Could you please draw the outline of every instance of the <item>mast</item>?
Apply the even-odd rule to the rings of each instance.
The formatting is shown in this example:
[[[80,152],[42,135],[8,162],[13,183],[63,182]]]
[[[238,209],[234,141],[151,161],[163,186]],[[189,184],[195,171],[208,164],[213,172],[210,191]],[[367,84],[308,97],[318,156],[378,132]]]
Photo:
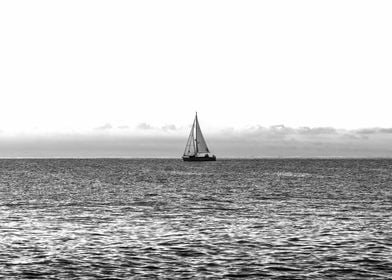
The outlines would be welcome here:
[[[198,121],[197,117],[197,113],[196,111],[195,122],[195,155],[199,154],[198,153],[198,144],[197,140],[198,136],[197,138],[198,134],[197,131]]]

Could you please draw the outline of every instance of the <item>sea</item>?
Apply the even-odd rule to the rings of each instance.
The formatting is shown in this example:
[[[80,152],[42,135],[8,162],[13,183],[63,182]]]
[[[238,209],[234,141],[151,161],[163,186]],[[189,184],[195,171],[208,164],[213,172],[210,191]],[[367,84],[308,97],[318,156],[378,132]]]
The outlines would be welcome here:
[[[213,162],[184,162],[178,159],[0,159],[0,279],[270,279],[392,279],[392,159],[289,159],[224,159]]]

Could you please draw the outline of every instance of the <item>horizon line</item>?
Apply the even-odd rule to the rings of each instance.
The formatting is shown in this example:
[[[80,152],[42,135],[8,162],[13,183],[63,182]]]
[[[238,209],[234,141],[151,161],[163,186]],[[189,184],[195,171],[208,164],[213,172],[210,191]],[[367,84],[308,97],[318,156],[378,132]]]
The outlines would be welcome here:
[[[272,156],[238,157],[229,157],[217,157],[217,160],[247,160],[268,159],[392,159],[392,156]],[[78,156],[72,157],[55,157],[57,156],[49,157],[1,157],[0,155],[0,160],[13,159],[72,159],[131,159],[137,160],[154,159],[168,159],[172,160],[177,159],[182,161],[181,156],[177,157],[126,157],[128,156],[121,157],[117,156],[109,157],[111,156],[99,157],[76,157]]]

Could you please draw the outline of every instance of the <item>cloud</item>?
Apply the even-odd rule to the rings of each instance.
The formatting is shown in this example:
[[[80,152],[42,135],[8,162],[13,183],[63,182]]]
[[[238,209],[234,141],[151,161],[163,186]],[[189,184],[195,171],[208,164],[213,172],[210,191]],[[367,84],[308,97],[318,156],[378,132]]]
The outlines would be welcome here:
[[[392,128],[380,128],[380,132],[383,133],[389,133],[387,134],[392,133]]]
[[[356,130],[338,129],[331,127],[301,127],[297,128],[287,127],[283,125],[274,125],[276,126],[265,127],[259,126],[246,128],[241,130],[227,129],[220,131],[220,137],[229,137],[242,138],[247,141],[255,140],[260,141],[292,141],[309,142],[313,141],[326,142],[335,142],[353,140],[366,140],[370,137],[374,138],[383,137],[388,134],[392,134],[392,128],[369,128]]]
[[[338,134],[338,132],[335,128],[329,127],[318,127],[314,128],[304,127],[299,127],[301,128],[297,129],[297,133],[303,135],[334,135]]]
[[[97,127],[94,129],[101,130],[108,130],[113,128],[111,124],[109,123],[107,123],[102,126]]]
[[[136,127],[138,130],[151,131],[155,133],[165,132],[176,131],[179,129],[173,124],[168,124],[161,127],[155,127],[149,124],[144,122],[137,125]]]
[[[137,128],[143,130],[149,130],[154,128],[150,125],[146,123],[141,123],[137,125]]]
[[[366,128],[357,130],[355,131],[359,134],[369,135],[372,134],[391,134],[392,132],[392,128]]]
[[[173,124],[168,124],[170,125],[166,125],[162,127],[162,130],[165,131],[173,131],[177,130],[177,127]]]
[[[129,129],[130,127],[126,125],[122,125],[117,127],[119,129]]]

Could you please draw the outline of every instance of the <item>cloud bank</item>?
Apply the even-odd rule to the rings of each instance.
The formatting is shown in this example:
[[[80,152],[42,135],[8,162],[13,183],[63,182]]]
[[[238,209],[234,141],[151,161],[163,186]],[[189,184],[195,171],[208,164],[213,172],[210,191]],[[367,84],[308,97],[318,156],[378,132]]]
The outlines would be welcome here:
[[[269,127],[255,126],[242,129],[229,128],[213,131],[205,131],[205,137],[211,150],[221,158],[226,157],[392,157],[392,128],[367,128],[354,130],[338,129],[331,127],[304,127],[294,128],[281,125],[276,125]],[[60,134],[10,135],[0,134],[0,157],[181,157],[190,128],[177,127],[171,124],[160,127],[155,127],[147,123],[141,123],[135,127],[123,126],[115,126],[108,123],[89,133],[66,133]]]

